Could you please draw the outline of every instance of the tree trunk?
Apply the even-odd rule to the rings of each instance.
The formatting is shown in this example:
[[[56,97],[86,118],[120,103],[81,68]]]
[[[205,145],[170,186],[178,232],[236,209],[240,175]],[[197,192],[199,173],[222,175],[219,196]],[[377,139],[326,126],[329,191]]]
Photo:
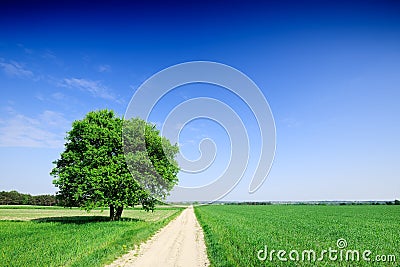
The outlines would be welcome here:
[[[115,206],[111,204],[110,207],[110,220],[113,221],[117,221],[121,219],[122,214],[123,210],[123,206],[121,206],[113,207]]]
[[[124,206],[118,206],[117,209],[115,217],[115,220],[120,220],[122,215],[123,207]]]
[[[111,203],[110,208],[110,220],[113,221],[115,216],[115,212],[114,207]]]

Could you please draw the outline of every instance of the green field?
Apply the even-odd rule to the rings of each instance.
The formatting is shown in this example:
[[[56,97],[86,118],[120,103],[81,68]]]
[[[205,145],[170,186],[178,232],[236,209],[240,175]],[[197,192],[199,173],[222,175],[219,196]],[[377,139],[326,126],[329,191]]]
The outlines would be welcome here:
[[[285,205],[252,206],[236,205],[211,205],[195,207],[196,216],[203,228],[209,257],[212,266],[398,266],[400,261],[400,206],[387,206],[357,205],[353,206]],[[347,247],[338,247],[336,242],[340,239],[346,239]],[[330,250],[338,250],[329,256],[328,252],[323,254],[322,250]],[[284,250],[286,254],[281,253],[279,260],[278,255],[278,250]],[[365,251],[365,259],[370,259],[369,263],[361,257]],[[317,254],[314,262],[312,251]],[[375,260],[384,260],[386,257],[386,262],[378,262]],[[357,262],[357,252],[361,258]],[[366,250],[370,250],[372,254],[368,255]],[[392,254],[397,258],[394,263]],[[267,245],[267,254],[263,253]],[[261,259],[256,255],[262,250],[259,255]]]
[[[17,207],[14,209],[3,205],[0,209],[0,266],[103,266],[125,253],[147,239],[179,214],[182,209],[176,208],[164,208],[160,207],[152,213],[137,209],[129,209],[124,211],[123,215],[124,221],[112,222],[108,221],[107,211],[96,210],[89,213],[78,209],[48,208]]]

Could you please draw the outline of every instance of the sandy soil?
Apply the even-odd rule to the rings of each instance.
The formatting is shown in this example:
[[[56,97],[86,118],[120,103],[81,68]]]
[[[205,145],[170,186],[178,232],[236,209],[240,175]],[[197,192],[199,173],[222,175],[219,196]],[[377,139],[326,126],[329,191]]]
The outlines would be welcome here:
[[[195,216],[193,206],[186,209],[176,218],[152,237],[150,240],[143,244],[141,244],[139,249],[131,251],[112,263],[109,267],[126,266],[186,266],[209,266],[209,262],[206,253],[206,248],[204,242],[204,236],[201,228]]]

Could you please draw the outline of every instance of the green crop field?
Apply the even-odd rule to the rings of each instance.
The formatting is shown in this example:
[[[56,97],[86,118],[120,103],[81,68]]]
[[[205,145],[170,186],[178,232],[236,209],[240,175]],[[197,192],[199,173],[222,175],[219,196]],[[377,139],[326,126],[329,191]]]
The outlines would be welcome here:
[[[147,239],[181,212],[180,208],[164,208],[160,207],[152,213],[137,209],[129,209],[124,211],[123,216],[124,220],[115,222],[107,221],[107,211],[95,210],[89,213],[78,209],[48,208],[16,207],[0,206],[0,266],[102,266],[113,261],[117,257],[125,253]]]
[[[209,257],[212,266],[399,266],[400,258],[400,207],[381,205],[328,206],[310,205],[276,205],[256,206],[234,205],[212,205],[195,207],[196,216],[203,228]],[[313,256],[315,251],[315,261]]]

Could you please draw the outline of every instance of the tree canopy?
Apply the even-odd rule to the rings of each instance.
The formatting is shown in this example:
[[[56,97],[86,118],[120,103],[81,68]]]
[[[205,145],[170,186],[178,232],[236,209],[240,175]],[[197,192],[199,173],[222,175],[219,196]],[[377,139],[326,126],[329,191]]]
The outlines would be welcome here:
[[[167,139],[161,136],[155,126],[138,118],[126,120],[116,117],[113,111],[107,110],[89,112],[84,119],[73,122],[72,128],[67,134],[66,138],[65,149],[60,158],[54,162],[55,166],[51,172],[55,178],[53,182],[59,189],[57,196],[67,206],[79,206],[88,210],[98,207],[110,206],[110,220],[120,220],[124,206],[125,207],[141,204],[144,209],[148,211],[154,209],[155,200],[153,192],[163,192],[157,196],[165,197],[177,182],[177,175],[179,168],[176,162],[173,158],[178,151],[177,145],[171,145]],[[149,181],[158,181],[160,184],[155,183],[151,184],[152,191],[143,184],[138,182],[143,175]],[[125,146],[123,145],[122,134],[123,128]]]

